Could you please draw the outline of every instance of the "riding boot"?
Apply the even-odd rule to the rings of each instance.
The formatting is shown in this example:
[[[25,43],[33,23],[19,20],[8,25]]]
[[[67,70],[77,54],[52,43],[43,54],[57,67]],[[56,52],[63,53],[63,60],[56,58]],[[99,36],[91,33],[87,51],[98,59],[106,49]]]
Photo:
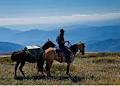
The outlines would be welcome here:
[[[60,53],[60,63],[64,62],[63,61],[63,55],[64,57],[63,53]]]
[[[67,51],[66,57],[66,61],[69,62],[71,61],[70,55],[71,57],[71,52]]]
[[[63,61],[61,53],[58,52],[58,57],[60,57],[60,63],[64,62]]]
[[[63,61],[63,57],[60,57],[61,59],[60,63],[64,62]]]

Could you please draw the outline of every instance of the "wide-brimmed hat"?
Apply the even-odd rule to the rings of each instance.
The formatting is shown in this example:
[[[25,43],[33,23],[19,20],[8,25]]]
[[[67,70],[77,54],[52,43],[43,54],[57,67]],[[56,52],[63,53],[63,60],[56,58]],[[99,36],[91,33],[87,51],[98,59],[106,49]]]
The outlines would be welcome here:
[[[62,33],[66,31],[64,29],[60,29],[61,34]]]

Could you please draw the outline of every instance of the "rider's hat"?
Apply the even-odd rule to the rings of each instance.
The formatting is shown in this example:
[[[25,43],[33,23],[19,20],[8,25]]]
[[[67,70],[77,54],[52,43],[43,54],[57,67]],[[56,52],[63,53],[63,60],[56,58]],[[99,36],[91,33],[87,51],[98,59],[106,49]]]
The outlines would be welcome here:
[[[65,32],[64,29],[60,29],[60,32],[63,33]]]

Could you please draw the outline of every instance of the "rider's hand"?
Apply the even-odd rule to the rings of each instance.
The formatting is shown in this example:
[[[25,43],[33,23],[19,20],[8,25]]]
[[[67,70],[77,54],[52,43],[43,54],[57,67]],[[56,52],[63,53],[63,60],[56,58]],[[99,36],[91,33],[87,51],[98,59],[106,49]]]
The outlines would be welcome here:
[[[71,43],[69,41],[66,42]]]

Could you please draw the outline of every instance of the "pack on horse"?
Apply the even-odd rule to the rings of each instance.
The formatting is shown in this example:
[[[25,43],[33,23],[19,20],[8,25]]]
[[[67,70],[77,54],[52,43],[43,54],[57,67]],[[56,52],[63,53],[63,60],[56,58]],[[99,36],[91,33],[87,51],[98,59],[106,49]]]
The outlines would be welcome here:
[[[45,53],[46,67],[47,75],[50,76],[50,69],[52,65],[54,59],[55,60],[56,60],[60,62],[66,62],[68,64],[67,67],[67,72],[65,73],[69,74],[69,71],[70,63],[72,63],[72,61],[73,61],[77,51],[78,51],[79,49],[84,56],[84,52],[85,48],[84,50],[85,46],[84,43],[80,43],[72,45],[69,47],[65,46],[65,43],[67,42],[69,44],[71,43],[68,41],[65,41],[64,38],[64,30],[62,29],[61,28],[59,36],[57,38],[57,40],[56,40],[59,46],[59,49],[54,48],[50,48],[46,50],[45,49]]]
[[[22,69],[25,64],[25,62],[35,63],[36,61],[37,65],[38,72],[41,72],[43,75],[43,71],[44,57],[44,51],[50,47],[54,47],[56,45],[54,44],[49,40],[42,46],[42,47],[40,51],[41,52],[38,57],[36,57],[32,58],[29,52],[24,49],[25,50],[14,52],[12,53],[11,58],[12,61],[16,62],[14,74],[15,79],[17,77],[17,73],[16,72],[19,65],[20,65],[19,70],[20,68],[20,71],[25,78],[25,75],[23,71],[22,70]]]

